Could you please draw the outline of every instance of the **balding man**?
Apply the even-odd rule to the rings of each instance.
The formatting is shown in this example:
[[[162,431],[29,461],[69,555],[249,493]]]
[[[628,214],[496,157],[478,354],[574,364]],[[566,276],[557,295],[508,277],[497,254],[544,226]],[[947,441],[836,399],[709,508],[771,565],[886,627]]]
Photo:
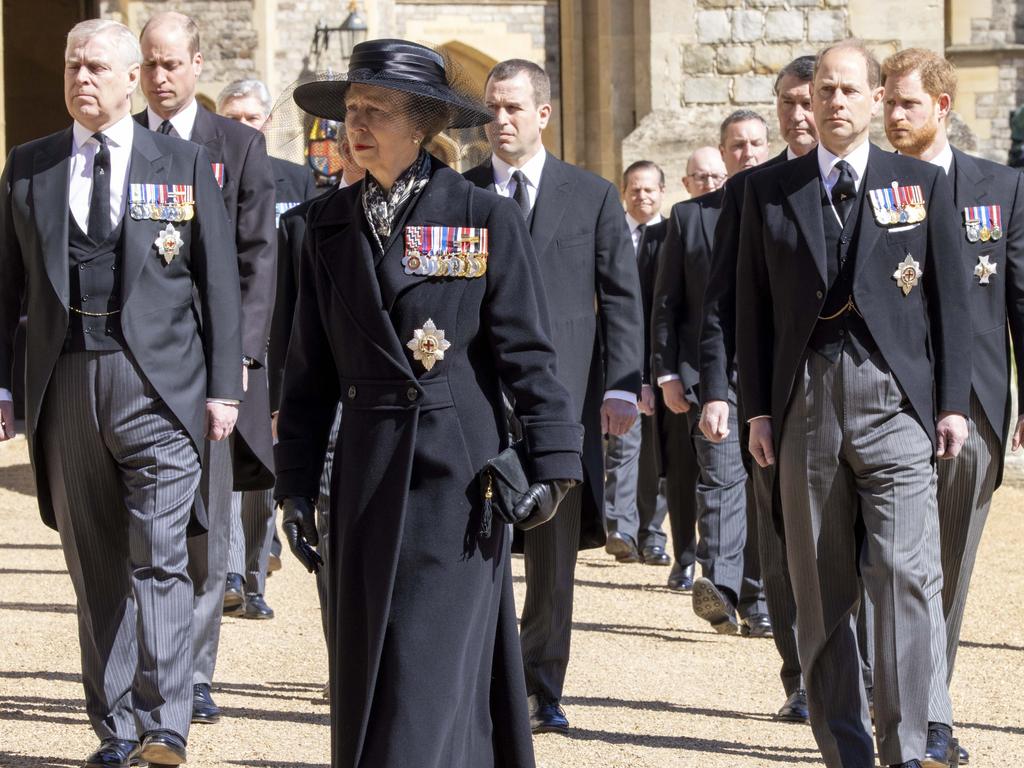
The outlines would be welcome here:
[[[728,178],[728,173],[719,148],[714,146],[703,146],[697,148],[689,157],[686,167],[686,173],[682,179],[684,187],[691,198],[695,198],[714,191],[721,187]]]
[[[192,587],[187,570],[186,534],[199,482],[205,439],[222,440],[232,431],[240,396],[239,286],[233,239],[205,148],[143,130],[130,119],[130,99],[139,82],[140,47],[132,32],[110,20],[89,20],[70,30],[65,56],[65,100],[74,125],[55,134],[11,149],[0,185],[0,423],[0,441],[15,436],[9,399],[14,335],[23,299],[27,305],[26,425],[43,523],[57,528],[76,595],[86,711],[102,745],[84,762],[87,768],[125,768],[137,762],[177,766],[185,761],[191,711],[191,641]]]
[[[935,459],[954,459],[967,436],[971,367],[967,266],[961,256],[952,194],[941,168],[880,150],[869,142],[870,125],[882,102],[878,61],[858,41],[843,41],[821,51],[816,62],[811,102],[820,141],[815,152],[752,174],[746,183],[737,275],[737,358],[744,413],[750,424],[749,449],[761,467],[778,462],[777,481],[782,505],[790,574],[797,605],[798,641],[813,731],[827,767],[874,766],[875,754],[867,695],[860,671],[856,627],[861,579],[874,607],[874,728],[881,765],[918,768],[925,754],[932,670],[930,639],[943,622],[928,615],[941,584],[928,561],[939,551]]]
[[[729,440],[716,443],[707,439],[698,428],[700,412],[699,341],[704,291],[710,269],[714,235],[723,196],[718,190],[675,205],[670,215],[668,232],[660,255],[653,316],[653,369],[669,411],[686,416],[700,474],[697,490],[698,561],[704,574],[693,583],[693,611],[720,633],[764,637],[771,636],[771,625],[762,593],[753,513],[748,515],[747,480],[736,429]],[[760,163],[768,154],[768,131],[763,117],[749,110],[737,110],[725,118],[720,129],[720,158],[730,176]],[[735,422],[735,392],[730,397]]]
[[[195,654],[194,722],[213,723],[221,716],[210,694],[219,641],[228,559],[231,515],[240,513],[233,505],[232,490],[263,490],[273,485],[273,462],[265,359],[274,294],[276,267],[273,176],[262,134],[245,125],[214,114],[200,106],[194,97],[203,64],[198,28],[193,20],[177,12],[162,12],[151,17],[141,32],[143,59],[141,83],[149,107],[135,116],[139,123],[157,132],[189,140],[207,149],[229,219],[233,224],[241,291],[242,376],[246,395],[239,412],[238,429],[230,447],[226,444],[211,450],[200,488],[211,520],[208,533],[189,540],[190,569],[196,593],[193,650]]]

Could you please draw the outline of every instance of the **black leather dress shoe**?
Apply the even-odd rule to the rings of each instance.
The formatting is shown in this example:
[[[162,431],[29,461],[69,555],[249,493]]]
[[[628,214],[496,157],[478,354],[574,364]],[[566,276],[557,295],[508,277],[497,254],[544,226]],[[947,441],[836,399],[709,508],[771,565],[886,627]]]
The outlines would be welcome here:
[[[809,723],[809,714],[806,691],[802,689],[798,689],[789,696],[784,704],[776,714],[775,719],[782,722],[787,722],[805,724]]]
[[[959,745],[953,737],[951,727],[941,723],[930,722],[928,726],[927,739],[925,753],[922,763],[923,768],[945,768],[956,762],[961,765]]]
[[[667,586],[671,589],[683,592],[689,592],[693,587],[695,567],[693,563],[684,567],[680,567],[678,561],[673,567],[672,571],[668,577]]]
[[[127,768],[138,765],[139,761],[136,753],[139,747],[139,742],[114,738],[107,738],[102,741],[98,749],[87,757],[83,768]]]
[[[717,633],[733,635],[737,633],[737,622],[733,605],[709,579],[702,577],[693,582],[692,601],[694,613],[700,618],[710,623]]]
[[[209,684],[195,684],[193,687],[193,698],[192,723],[210,724],[218,722],[222,713],[220,709],[213,701]]]
[[[642,561],[645,565],[668,566],[672,563],[671,557],[666,553],[663,547],[654,545],[644,548],[642,552]]]
[[[907,761],[902,763],[889,766],[889,768],[922,768],[920,761],[916,760]]]
[[[618,562],[627,563],[634,563],[640,561],[640,556],[638,551],[636,545],[630,537],[615,531],[607,534],[607,539],[605,547],[606,552],[614,556]]]
[[[741,621],[740,631],[742,636],[754,638],[769,638],[773,637],[773,631],[769,615],[757,613],[743,618]]]
[[[534,734],[547,733],[566,733],[570,727],[564,712],[557,700],[540,699],[536,696],[531,696],[529,700],[530,704],[530,719],[531,729]]]
[[[223,615],[237,617],[243,615],[245,608],[244,604],[245,600],[243,585],[243,579],[240,574],[232,573],[227,573],[225,591],[223,601]]]
[[[270,619],[274,618],[274,611],[266,602],[262,594],[250,594],[246,596],[244,615],[245,619]]]
[[[144,735],[139,753],[140,759],[147,762],[152,766],[177,766],[186,762],[186,744],[181,737],[170,731],[160,730],[150,732]]]

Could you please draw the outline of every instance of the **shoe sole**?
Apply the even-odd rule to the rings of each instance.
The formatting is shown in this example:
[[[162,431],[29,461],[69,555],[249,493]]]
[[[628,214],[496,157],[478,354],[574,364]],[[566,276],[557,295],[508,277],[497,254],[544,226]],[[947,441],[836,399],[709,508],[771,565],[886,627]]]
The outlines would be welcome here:
[[[258,613],[252,613],[244,612],[243,617],[250,620],[269,620],[274,618],[274,613],[272,612],[268,614]]]
[[[776,714],[773,719],[777,722],[796,724],[801,724],[805,725],[809,724],[809,718],[806,718],[794,715],[786,715]]]
[[[83,768],[109,768],[110,763],[103,763],[87,762],[83,764]],[[128,763],[131,766],[139,766],[141,763],[139,757],[130,757]]]
[[[139,754],[140,759],[151,764],[158,764],[162,766],[175,766],[184,764],[186,759],[166,746],[157,744],[142,748]]]
[[[705,580],[698,580],[692,589],[693,611],[698,617],[710,623],[713,629],[720,634],[729,635],[737,635],[738,628],[734,616],[730,614],[728,604],[715,587],[709,582]]]
[[[646,565],[657,567],[665,567],[671,565],[671,560],[663,560],[659,559],[655,560],[650,560],[644,559],[643,562]]]
[[[639,556],[634,549],[629,546],[629,543],[621,539],[608,539],[605,548],[606,552],[614,556],[618,562],[639,562]]]
[[[199,715],[193,714],[191,721],[192,724],[215,724],[221,719],[221,715]]]
[[[948,762],[944,762],[932,759],[925,757],[921,762],[922,768],[948,768],[949,764]]]
[[[564,734],[568,733],[569,728],[566,726],[540,725],[541,726],[531,727],[532,734],[540,734],[549,733]]]

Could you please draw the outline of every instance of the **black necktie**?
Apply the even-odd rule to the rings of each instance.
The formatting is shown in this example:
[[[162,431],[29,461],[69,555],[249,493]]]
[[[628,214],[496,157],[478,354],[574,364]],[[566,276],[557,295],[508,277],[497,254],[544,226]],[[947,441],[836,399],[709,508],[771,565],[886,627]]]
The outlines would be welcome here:
[[[92,186],[88,219],[88,235],[94,242],[99,243],[103,242],[109,234],[111,229],[110,186],[110,153],[106,137],[101,133],[96,133],[93,137],[100,144],[93,161]]]
[[[856,187],[851,166],[845,160],[840,160],[835,166],[839,171],[839,177],[832,189],[831,196],[833,205],[844,226],[852,210],[856,200]]]
[[[646,224],[641,224],[636,228],[637,236],[637,242],[635,250],[638,254],[643,245],[646,229]]]
[[[170,121],[166,119],[162,121],[157,130],[158,133],[165,135],[176,135],[176,133],[172,133],[174,130],[172,125]]]
[[[527,183],[525,175],[519,170],[515,170],[512,175],[512,179],[516,182],[516,186],[513,197],[515,201],[520,207],[523,213],[524,217],[528,216],[530,209],[529,197],[526,185]]]

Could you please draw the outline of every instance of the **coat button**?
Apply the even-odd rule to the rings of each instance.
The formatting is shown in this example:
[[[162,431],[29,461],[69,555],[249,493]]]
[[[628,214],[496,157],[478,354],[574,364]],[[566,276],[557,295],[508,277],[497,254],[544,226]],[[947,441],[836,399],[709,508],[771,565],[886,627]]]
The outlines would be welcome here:
[[[407,397],[411,402],[417,400],[419,396],[418,392],[415,388],[411,387],[407,391]]]
[[[348,399],[354,399],[357,394],[357,389],[355,385],[349,386],[348,393]]]
[[[823,292],[819,290],[816,292],[816,296],[818,299],[822,299],[823,297]]]

